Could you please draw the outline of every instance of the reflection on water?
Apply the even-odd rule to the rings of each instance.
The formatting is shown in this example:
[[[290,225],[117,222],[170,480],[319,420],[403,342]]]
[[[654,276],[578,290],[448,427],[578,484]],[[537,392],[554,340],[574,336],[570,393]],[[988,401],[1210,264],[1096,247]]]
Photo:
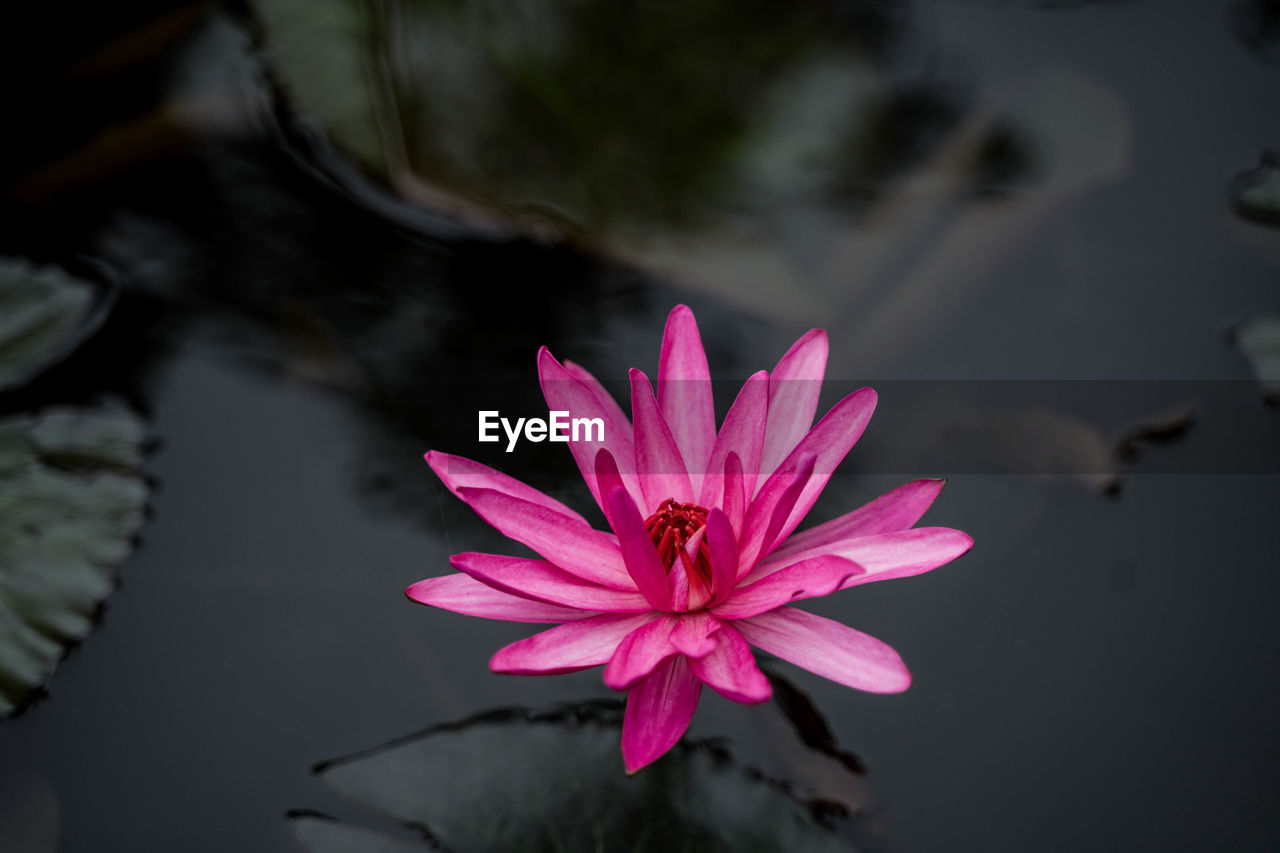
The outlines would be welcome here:
[[[1069,199],[1110,178],[1126,155],[1126,127],[1107,95],[1078,80],[1050,75],[1029,80],[1010,98],[982,100],[957,80],[942,81],[926,63],[905,58],[937,51],[914,36],[901,6],[877,3],[736,4],[707,0],[691,4],[548,4],[539,7],[397,2],[371,5],[335,0],[322,4],[264,0],[255,4],[266,59],[290,103],[325,127],[334,141],[412,203],[472,225],[475,235],[522,234],[541,239],[572,238],[754,313],[798,324],[851,323],[871,337],[859,354],[884,353],[904,329],[935,321],[919,305],[940,309],[959,295],[930,269],[934,265],[981,267],[1007,247],[1007,238],[990,236],[1008,223],[1032,224]],[[314,144],[309,152],[338,183],[361,185],[341,158]],[[955,234],[938,257],[917,264],[918,242],[942,228]],[[1034,172],[1047,188],[1035,200],[1014,204],[1016,191]],[[911,304],[895,299],[886,276],[901,280],[903,264],[917,266],[916,281],[898,282]],[[1063,115],[1087,116],[1088,134],[1061,137]]]
[[[634,225],[672,229],[706,222],[728,209],[759,205],[755,184],[769,180],[762,162],[783,156],[810,171],[816,188],[832,170],[862,169],[857,147],[841,140],[886,93],[880,66],[900,33],[901,13],[888,4],[738,3],[710,0],[676,4],[644,4],[392,2],[261,0],[252,4],[262,24],[265,50],[287,92],[302,111],[321,119],[337,141],[399,189],[429,202],[452,196],[489,208],[496,217],[507,208],[550,211],[590,235]],[[818,101],[799,109],[825,126],[777,125],[776,106],[799,96]],[[780,134],[789,136],[789,152],[777,151]],[[893,126],[912,136],[917,127],[900,121]],[[816,75],[824,84],[815,90],[803,81]]]

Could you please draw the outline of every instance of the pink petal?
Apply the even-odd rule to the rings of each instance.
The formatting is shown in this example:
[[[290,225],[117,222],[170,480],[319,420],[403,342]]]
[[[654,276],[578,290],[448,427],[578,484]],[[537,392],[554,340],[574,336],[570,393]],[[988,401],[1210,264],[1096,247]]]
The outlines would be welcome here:
[[[828,340],[824,330],[814,329],[802,336],[788,351],[770,374],[768,406],[769,410],[760,475],[762,480],[779,467],[812,425],[818,402],[828,354]]]
[[[686,575],[685,582],[688,588],[685,611],[699,610],[705,607],[712,599],[714,579],[698,579],[698,583],[689,583],[687,575],[683,562],[677,560],[681,572]],[[690,560],[690,564],[696,564],[697,556],[707,532],[705,524],[685,542],[684,550]],[[677,567],[673,565],[671,574],[674,578]],[[673,601],[679,600],[673,594]],[[676,611],[682,608],[671,608]]]
[[[682,562],[676,559],[669,572],[668,583],[670,602],[669,610],[677,612],[685,612],[689,610],[691,596],[690,583]]]
[[[840,588],[846,588],[868,582],[911,576],[924,573],[947,563],[966,553],[972,546],[973,540],[966,534],[955,529],[926,527],[853,538],[788,555],[785,561],[772,555],[739,583],[750,583],[779,569],[787,561],[810,558],[822,554],[836,555],[857,563],[865,569],[865,573],[848,579]]]
[[[775,544],[786,538],[802,520],[817,499],[832,474],[864,431],[874,410],[877,398],[874,389],[863,388],[844,398],[807,434],[761,488],[748,512],[749,517],[758,512],[756,505],[764,503],[769,514],[761,513],[758,517],[770,518],[773,507],[792,481],[790,473],[798,467],[799,460],[812,453],[816,459],[814,472],[796,501],[793,509],[773,540]],[[766,555],[770,546],[765,546],[756,558]]]
[[[771,554],[771,559],[787,560],[790,555],[851,538],[909,529],[917,523],[934,501],[945,484],[945,479],[921,479],[902,485],[855,510],[828,522],[792,535]]]
[[[702,483],[716,438],[715,414],[712,387],[707,361],[693,313],[687,306],[677,305],[670,314],[664,332],[658,372],[658,399],[663,416],[682,455],[691,480],[692,494],[701,494]]]
[[[689,660],[690,668],[696,677],[730,700],[750,704],[767,701],[772,693],[770,682],[759,669],[748,644],[739,632],[729,625],[723,625],[715,635],[716,646],[712,652],[700,658]]]
[[[746,574],[761,556],[767,555],[782,536],[781,531],[792,514],[798,501],[814,475],[816,457],[810,453],[793,462],[790,458],[785,468],[775,473],[748,511],[740,539],[739,574]]]
[[[737,576],[739,558],[737,541],[727,515],[716,507],[710,511],[704,528],[710,553],[712,569],[713,602],[723,601],[733,591]]]
[[[582,619],[596,615],[592,612],[557,606],[516,596],[500,591],[463,574],[456,574],[422,580],[405,589],[406,596],[417,602],[442,609],[471,616],[508,621],[538,623],[556,623]]]
[[[634,589],[635,585],[625,570],[619,546],[606,534],[584,524],[578,524],[543,506],[489,489],[459,488],[458,495],[487,522],[504,535],[526,545],[564,570],[590,581],[622,589]]]
[[[609,410],[611,418],[630,424],[629,420],[616,400],[596,377],[580,365],[567,359],[562,363],[566,372],[573,378],[579,381],[588,388],[603,407]]]
[[[754,488],[749,477],[744,473],[742,464],[736,453],[730,453],[725,460],[723,480],[724,488],[721,506],[736,536],[743,530],[748,505],[747,496]]]
[[[545,507],[584,525],[591,526],[584,518],[567,506],[544,493],[490,467],[466,458],[430,450],[425,456],[426,461],[454,495],[458,497],[460,488],[488,488]]]
[[[570,441],[568,445],[594,497],[603,509],[607,496],[599,491],[593,467],[598,450],[607,449],[619,463],[627,489],[638,502],[643,497],[631,466],[635,456],[632,425],[616,402],[597,381],[588,382],[581,378],[586,372],[579,368],[572,371],[562,366],[544,346],[538,353],[538,367],[542,390],[550,411],[570,411],[570,418],[600,418],[603,423],[604,442]]]
[[[604,683],[610,688],[620,690],[628,689],[638,680],[648,675],[667,658],[678,652],[668,639],[677,621],[676,616],[664,614],[631,631],[618,645],[609,660],[604,672]]]
[[[660,556],[645,527],[643,519],[627,491],[621,488],[614,488],[608,498],[608,515],[618,537],[623,562],[634,585],[655,609],[665,610],[671,608],[667,574]]]
[[[629,373],[632,393],[632,410],[635,423],[635,463],[642,491],[645,497],[645,512],[652,512],[668,497],[683,503],[692,502],[694,498],[685,463],[673,436],[658,407],[648,380],[643,372],[633,368]]]
[[[560,625],[511,644],[499,650],[490,660],[491,671],[515,674],[551,674],[569,672],[606,663],[624,637],[632,631],[656,617],[650,613],[624,614],[607,613]]]
[[[688,728],[700,695],[701,681],[693,675],[684,656],[677,655],[670,658],[630,690],[627,701],[622,730],[622,750],[627,773],[634,773],[661,757],[676,743]]]
[[[698,658],[710,653],[715,647],[715,641],[711,635],[721,629],[723,624],[704,611],[681,614],[669,638],[672,645],[681,653],[690,658]]]
[[[505,592],[562,606],[593,611],[628,612],[644,612],[652,609],[640,593],[597,585],[565,571],[547,561],[478,553],[461,553],[451,556],[450,563],[455,568],[488,585]]]
[[[769,378],[767,372],[761,371],[748,378],[730,409],[718,434],[706,469],[708,476],[704,481],[700,494],[702,506],[713,506],[720,499],[725,487],[721,481],[720,472],[725,469],[729,455],[736,455],[740,463],[739,469],[744,475],[746,495],[754,495],[765,434],[762,425],[767,422]],[[732,517],[736,528],[741,521]]]
[[[894,693],[907,690],[912,678],[897,653],[887,644],[835,621],[789,607],[780,608],[732,623],[749,643],[812,672],[842,684],[875,693]]]
[[[725,602],[712,609],[715,616],[721,619],[741,619],[757,615],[797,600],[828,595],[844,587],[847,580],[864,573],[861,566],[844,558],[828,555],[823,555],[799,562],[781,569],[752,584],[738,587]]]
[[[610,452],[603,449],[597,452],[594,462],[596,481],[603,499],[602,509],[604,510],[606,518],[612,529],[613,525],[608,497],[617,489],[626,489],[625,484],[615,460]]]

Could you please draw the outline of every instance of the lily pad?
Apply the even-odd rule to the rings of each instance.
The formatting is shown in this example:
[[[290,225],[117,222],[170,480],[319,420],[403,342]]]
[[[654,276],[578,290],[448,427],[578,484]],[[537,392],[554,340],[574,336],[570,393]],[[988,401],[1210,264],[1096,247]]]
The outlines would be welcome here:
[[[148,488],[139,472],[143,456],[144,424],[124,407],[104,406],[97,409],[56,408],[36,416],[18,416],[0,420],[0,717],[17,710],[47,681],[65,650],[90,632],[99,606],[113,588],[114,568],[133,550],[133,539],[143,522]]]
[[[787,786],[739,766],[722,746],[684,741],[659,762],[631,777],[625,774],[618,745],[622,708],[617,702],[599,702],[538,713],[514,710],[497,711],[429,730],[358,755],[321,764],[316,772],[338,791],[398,823],[384,832],[358,827],[309,812],[292,814],[296,836],[314,853],[344,849],[357,851],[433,849],[433,844],[460,851],[555,851],[578,850],[675,851],[851,851],[853,846],[829,824],[818,806],[797,796]]]
[[[23,385],[67,355],[98,328],[107,312],[113,290],[71,275],[60,268],[34,265],[20,259],[0,258],[0,392]]]
[[[1242,322],[1232,330],[1232,338],[1237,347],[1251,364],[1265,398],[1269,404],[1280,404],[1280,315],[1262,315]]]

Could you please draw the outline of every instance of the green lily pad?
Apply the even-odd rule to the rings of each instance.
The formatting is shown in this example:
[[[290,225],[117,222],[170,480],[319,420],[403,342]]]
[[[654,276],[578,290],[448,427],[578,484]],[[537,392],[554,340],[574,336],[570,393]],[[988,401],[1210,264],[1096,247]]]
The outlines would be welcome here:
[[[95,289],[92,284],[76,278],[55,267],[36,266],[19,259],[0,259],[0,391],[24,384],[63,354],[80,336],[95,307]]]
[[[542,712],[500,711],[428,730],[364,753],[319,765],[317,773],[341,793],[395,821],[399,828],[384,833],[304,812],[292,816],[297,837],[314,853],[342,850],[360,851],[432,849],[433,843],[457,851],[568,851],[572,850],[679,851],[851,851],[853,846],[827,823],[818,806],[802,799],[785,785],[739,766],[722,746],[684,741],[658,762],[633,776],[626,775],[618,746],[622,707],[612,701]]]
[[[1232,338],[1237,347],[1250,363],[1266,400],[1272,404],[1280,403],[1280,315],[1263,315],[1246,320],[1233,329]]]
[[[115,567],[133,550],[133,539],[143,522],[148,488],[139,472],[143,456],[144,425],[137,416],[122,407],[106,406],[96,409],[56,408],[35,416],[18,416],[0,420],[0,717],[19,709],[49,677],[66,649],[89,634],[99,607],[113,587]]]

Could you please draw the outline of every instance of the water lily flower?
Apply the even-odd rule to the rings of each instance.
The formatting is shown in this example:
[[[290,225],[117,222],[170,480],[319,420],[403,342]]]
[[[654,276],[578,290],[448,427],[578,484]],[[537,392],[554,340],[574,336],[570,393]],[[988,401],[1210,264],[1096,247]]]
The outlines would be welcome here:
[[[570,449],[612,532],[595,529],[580,514],[542,492],[476,461],[432,451],[425,458],[447,487],[499,532],[531,548],[542,560],[473,552],[456,554],[450,560],[459,573],[419,581],[405,591],[415,601],[472,616],[558,625],[500,649],[490,661],[492,671],[517,674],[565,673],[604,664],[604,684],[628,692],[621,743],[627,772],[635,772],[670,750],[688,728],[704,683],[734,702],[759,703],[771,697],[771,685],[754,662],[753,646],[841,684],[876,693],[903,692],[912,678],[897,653],[879,639],[790,605],[864,583],[921,574],[965,554],[973,540],[961,531],[936,527],[913,528],[943,487],[940,479],[910,482],[843,516],[794,534],[836,468],[866,428],[877,398],[870,387],[849,394],[813,426],[828,351],[826,333],[816,329],[799,338],[771,372],[761,371],[747,380],[717,431],[707,360],[692,311],[678,305],[668,317],[660,355],[657,396],[643,372],[630,370],[632,422],[597,380],[577,364],[557,361],[544,346],[537,355],[542,388],[549,408],[604,421],[603,441],[570,441]]]

